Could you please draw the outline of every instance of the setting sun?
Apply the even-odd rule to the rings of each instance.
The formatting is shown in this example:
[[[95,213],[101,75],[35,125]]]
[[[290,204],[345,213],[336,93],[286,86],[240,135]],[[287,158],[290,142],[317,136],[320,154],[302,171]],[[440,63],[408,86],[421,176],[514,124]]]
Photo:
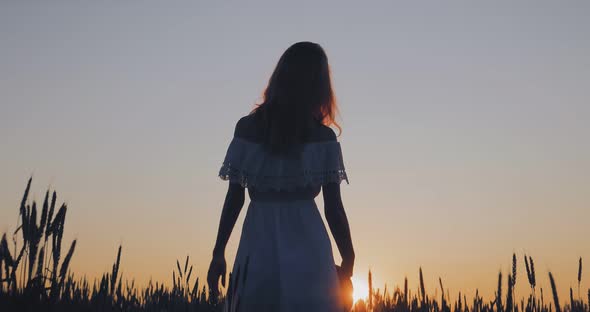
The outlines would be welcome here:
[[[368,285],[366,281],[358,278],[352,277],[353,291],[353,299],[355,303],[359,300],[366,300],[369,294]]]

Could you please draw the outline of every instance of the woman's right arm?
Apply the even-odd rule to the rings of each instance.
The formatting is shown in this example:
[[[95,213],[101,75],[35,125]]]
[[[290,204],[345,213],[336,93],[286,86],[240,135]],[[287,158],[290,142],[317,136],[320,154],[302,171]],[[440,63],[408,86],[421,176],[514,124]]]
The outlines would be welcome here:
[[[208,272],[207,280],[209,288],[215,296],[219,293],[218,286],[219,280],[221,277],[221,284],[225,287],[226,268],[225,255],[225,249],[233,229],[244,203],[245,195],[245,188],[239,184],[230,182],[228,187],[221,215],[216,242],[213,252],[213,257]]]
[[[324,201],[325,216],[342,258],[342,262],[341,266],[344,273],[348,276],[352,276],[355,257],[348,220],[342,202],[339,183],[329,183],[322,186],[322,190]]]

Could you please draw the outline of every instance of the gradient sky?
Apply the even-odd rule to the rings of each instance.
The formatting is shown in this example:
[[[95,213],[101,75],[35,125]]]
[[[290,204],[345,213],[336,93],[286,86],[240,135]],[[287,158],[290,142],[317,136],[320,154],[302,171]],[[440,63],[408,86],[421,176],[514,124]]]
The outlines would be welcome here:
[[[58,200],[69,203],[65,240],[79,239],[71,268],[92,278],[111,268],[119,244],[123,244],[123,275],[143,283],[151,277],[169,282],[176,260],[189,255],[199,277],[206,275],[227,183],[216,178],[236,121],[256,104],[279,57],[290,44],[305,40],[321,43],[328,55],[343,128],[340,140],[351,185],[343,185],[343,199],[350,221],[357,258],[356,277],[363,280],[371,267],[376,286],[400,284],[406,274],[413,289],[417,286],[418,267],[423,266],[428,290],[434,291],[439,275],[452,294],[460,290],[472,294],[477,287],[486,296],[492,296],[499,270],[508,271],[512,253],[533,255],[541,287],[547,287],[547,270],[552,270],[562,291],[575,285],[578,257],[590,258],[590,2],[413,2],[351,3],[335,2],[248,3],[78,2],[1,3],[0,12],[0,232],[15,231],[19,200],[29,175],[34,175],[32,194],[40,202],[48,186],[58,191]],[[232,265],[245,213],[243,209],[227,249],[228,267]],[[522,265],[517,290],[526,291]],[[585,287],[590,286],[590,269],[584,273]]]

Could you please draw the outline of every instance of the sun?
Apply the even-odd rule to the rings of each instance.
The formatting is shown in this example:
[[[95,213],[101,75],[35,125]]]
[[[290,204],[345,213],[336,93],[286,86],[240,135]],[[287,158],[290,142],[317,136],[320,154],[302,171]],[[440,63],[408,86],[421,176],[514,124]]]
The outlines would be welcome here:
[[[367,282],[363,280],[358,278],[352,277],[353,291],[353,299],[355,303],[359,300],[365,300],[368,298],[369,292],[368,286]]]

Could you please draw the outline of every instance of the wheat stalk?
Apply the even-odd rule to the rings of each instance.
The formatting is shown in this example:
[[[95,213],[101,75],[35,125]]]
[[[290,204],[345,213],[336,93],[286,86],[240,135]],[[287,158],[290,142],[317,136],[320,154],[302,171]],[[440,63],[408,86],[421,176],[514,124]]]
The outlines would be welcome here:
[[[496,296],[496,308],[498,312],[502,311],[503,310],[502,299],[502,273],[500,270],[498,277],[498,282]]]
[[[556,312],[561,312],[561,307],[559,303],[559,300],[556,286],[554,278],[551,272],[549,272],[549,277],[552,290],[553,296]]]
[[[63,284],[66,276],[67,271],[76,246],[76,240],[73,240],[71,245],[62,263],[59,274],[60,282],[59,281],[60,289]]]
[[[514,287],[516,283],[517,271],[517,260],[516,255],[517,254],[513,253],[512,262],[512,286]]]
[[[578,294],[580,301],[581,299],[581,295],[580,290],[582,275],[582,257],[579,258],[578,275],[578,280],[577,278],[578,284]]]
[[[508,274],[507,281],[508,288],[507,291],[506,307],[505,311],[510,312],[514,311],[513,310],[513,289],[514,283],[513,278],[511,274]]]
[[[422,268],[420,266],[419,271],[419,277],[420,289],[420,293],[422,297],[422,304],[425,305],[426,303],[426,298],[424,281],[423,276]]]

